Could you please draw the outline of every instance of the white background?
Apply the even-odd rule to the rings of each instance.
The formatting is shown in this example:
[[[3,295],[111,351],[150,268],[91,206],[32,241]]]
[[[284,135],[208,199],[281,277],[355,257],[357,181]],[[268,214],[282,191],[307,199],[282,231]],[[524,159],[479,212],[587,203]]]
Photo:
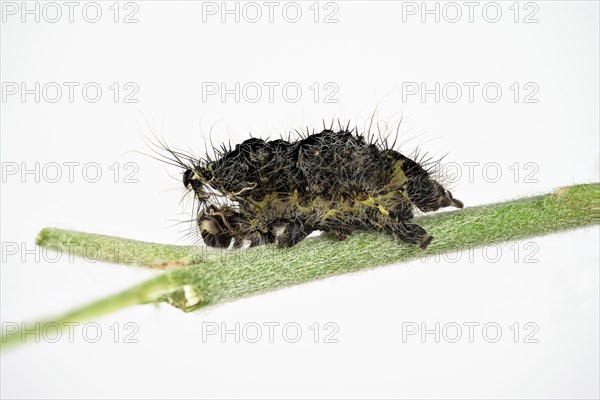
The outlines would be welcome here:
[[[462,18],[452,24],[456,8],[439,3],[440,22],[432,15],[402,13],[413,8],[405,2],[337,2],[331,7],[321,3],[317,24],[311,2],[301,3],[302,17],[296,24],[285,21],[280,3],[270,24],[265,5],[260,22],[203,14],[202,2],[149,2],[121,5],[118,24],[111,3],[101,3],[102,15],[98,23],[89,23],[82,17],[83,1],[75,9],[73,24],[68,21],[68,8],[59,2],[62,18],[53,24],[54,10],[39,2],[40,22],[30,15],[4,11],[1,29],[1,81],[19,83],[79,82],[71,104],[65,85],[61,100],[49,103],[50,91],[36,103],[33,95],[4,95],[1,105],[2,213],[1,319],[3,324],[45,318],[124,289],[157,274],[153,271],[66,258],[53,262],[53,253],[29,254],[39,229],[50,226],[115,235],[156,242],[190,244],[189,225],[173,225],[190,217],[191,203],[178,204],[183,192],[180,171],[136,152],[148,152],[139,134],[163,136],[172,146],[200,155],[212,126],[212,142],[239,142],[250,135],[270,137],[308,126],[320,129],[322,119],[350,119],[362,129],[377,104],[380,123],[403,120],[400,132],[403,152],[418,147],[463,168],[452,192],[469,206],[547,192],[563,185],[598,181],[599,157],[599,7],[597,1],[518,3],[518,23],[512,2],[498,3],[503,15],[493,24],[494,8],[481,1],[469,22],[468,8],[459,2]],[[1,394],[3,398],[176,397],[412,397],[598,398],[599,231],[597,227],[514,243],[469,254],[397,265],[299,286],[189,314],[167,306],[139,306],[96,320],[104,336],[96,343],[88,343],[78,329],[71,344],[66,335],[56,343],[27,344],[1,355]],[[288,343],[279,328],[270,344],[266,326],[258,343],[215,335],[202,340],[203,327],[215,324],[230,327],[296,322],[303,330],[298,343]],[[280,83],[272,103],[266,90],[257,103],[214,95],[203,99],[203,82]],[[402,340],[405,322],[464,326],[459,343],[414,335]],[[455,92],[442,93],[438,103],[434,95],[401,97],[411,81],[432,88],[456,81],[463,89],[462,97],[454,103]],[[137,84],[136,103],[114,102],[113,82]],[[95,81],[104,91],[95,104],[82,98],[81,86]],[[480,326],[493,321],[503,329],[497,344],[486,341]],[[291,81],[304,90],[296,103],[284,100],[280,87]],[[81,172],[86,162],[100,165],[102,176],[95,184]],[[497,103],[483,97],[481,88],[491,82],[503,89]],[[40,162],[39,183],[34,175],[4,174],[13,166],[32,168]],[[527,321],[538,325],[537,343],[523,343]],[[137,324],[136,343],[123,343],[127,321]],[[336,343],[324,343],[325,322],[337,325]],[[327,82],[337,85],[336,103],[324,103]],[[42,169],[50,163],[62,165],[62,178],[51,184],[56,169]],[[127,162],[135,163],[134,183],[125,182]],[[480,323],[470,344],[465,322]],[[71,183],[64,162],[79,163]],[[463,82],[477,82],[472,103]],[[137,24],[121,21],[137,6]],[[311,325],[320,323],[321,336],[315,344]],[[532,103],[524,101],[532,86],[539,88]],[[121,334],[116,344],[111,326],[118,321]],[[316,103],[310,88],[316,81],[321,90]],[[464,163],[479,163],[471,179]],[[325,16],[335,10],[336,23],[323,23]],[[520,323],[518,344],[510,326]],[[19,252],[8,254],[5,249],[16,242]],[[516,103],[512,84],[521,87]],[[111,166],[119,162],[117,182]],[[495,180],[498,165],[503,176]]]

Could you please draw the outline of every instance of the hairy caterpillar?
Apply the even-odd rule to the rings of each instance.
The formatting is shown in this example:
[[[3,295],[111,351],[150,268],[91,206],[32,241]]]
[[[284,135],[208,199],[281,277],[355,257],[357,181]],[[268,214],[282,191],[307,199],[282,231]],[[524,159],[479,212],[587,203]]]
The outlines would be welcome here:
[[[164,147],[174,158],[176,165],[185,168],[182,185],[193,193],[199,204],[196,220],[203,240],[207,246],[225,248],[231,246],[235,248],[249,242],[250,246],[273,243],[281,247],[292,247],[316,229],[331,234],[342,240],[355,231],[372,231],[383,232],[425,249],[433,239],[423,228],[411,221],[416,209],[426,212],[449,206],[462,208],[463,204],[431,176],[424,166],[381,143],[368,140],[356,130],[341,127],[337,131],[326,129],[318,133],[306,134],[296,141],[279,139],[267,141],[253,137],[231,148],[223,146],[215,151],[215,157],[198,160]]]

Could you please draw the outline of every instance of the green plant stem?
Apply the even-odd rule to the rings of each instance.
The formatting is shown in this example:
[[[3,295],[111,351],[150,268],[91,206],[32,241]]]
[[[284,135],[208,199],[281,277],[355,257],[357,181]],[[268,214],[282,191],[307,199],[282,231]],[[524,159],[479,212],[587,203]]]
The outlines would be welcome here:
[[[67,324],[91,320],[133,305],[145,304],[158,302],[164,296],[174,291],[178,290],[182,287],[179,282],[175,282],[169,274],[163,274],[122,292],[89,304],[83,307],[56,318],[34,323],[11,325],[10,330],[6,323],[4,332],[2,332],[2,340],[1,344],[2,348],[9,347],[25,341],[34,339],[41,336],[40,331],[50,324],[57,325],[63,330]]]
[[[64,254],[74,255],[93,261],[142,266],[157,269],[162,269],[199,263],[220,258],[219,251],[201,246],[184,246],[168,245],[146,242],[112,236],[54,228],[44,228],[37,234],[36,241],[37,245],[58,251]]]
[[[435,238],[425,252],[414,246],[401,243],[388,236],[375,234],[354,234],[344,241],[320,237],[307,239],[289,249],[280,249],[273,246],[264,246],[252,249],[211,252],[208,256],[199,258],[199,248],[161,245],[135,241],[135,252],[126,255],[137,257],[139,265],[173,267],[185,265],[179,268],[170,268],[166,273],[128,290],[91,304],[58,319],[60,321],[93,318],[135,304],[165,301],[185,311],[189,311],[292,285],[387,264],[401,262],[437,254],[468,249],[511,240],[516,240],[599,224],[600,185],[596,183],[561,188],[549,194],[471,208],[419,218],[418,222]],[[125,239],[47,228],[38,235],[38,245],[66,247],[69,243],[92,243],[101,249],[100,253],[109,255],[106,261],[123,262],[123,254],[110,250],[109,246],[120,248],[133,242]]]

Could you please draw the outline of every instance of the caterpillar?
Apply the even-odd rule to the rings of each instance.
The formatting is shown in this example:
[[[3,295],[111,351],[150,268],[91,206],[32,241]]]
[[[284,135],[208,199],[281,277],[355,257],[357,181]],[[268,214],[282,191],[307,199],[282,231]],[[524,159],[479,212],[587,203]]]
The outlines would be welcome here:
[[[292,247],[317,230],[343,240],[354,232],[381,232],[424,249],[430,244],[433,238],[420,226],[412,221],[415,211],[429,212],[450,206],[462,208],[463,204],[437,181],[424,165],[387,146],[387,142],[369,140],[356,129],[349,130],[341,127],[336,130],[324,128],[321,132],[301,135],[297,141],[279,139],[267,141],[259,138],[250,138],[232,148],[222,145],[213,156],[198,160],[167,148],[178,165],[185,168],[182,179],[184,187],[193,194],[199,205],[195,218],[203,241],[207,246],[222,248],[241,248],[246,242],[251,246],[274,243],[281,247]]]

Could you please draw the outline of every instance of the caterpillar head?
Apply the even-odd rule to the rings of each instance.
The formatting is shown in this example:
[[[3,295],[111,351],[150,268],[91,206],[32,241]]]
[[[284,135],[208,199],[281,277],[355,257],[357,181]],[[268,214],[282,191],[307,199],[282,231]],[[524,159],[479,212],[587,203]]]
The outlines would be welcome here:
[[[234,212],[227,207],[223,207],[219,208],[213,205],[211,205],[199,212],[197,222],[203,240],[206,245],[210,247],[227,248],[231,243],[233,236],[233,229],[235,229],[236,225],[234,221]]]

